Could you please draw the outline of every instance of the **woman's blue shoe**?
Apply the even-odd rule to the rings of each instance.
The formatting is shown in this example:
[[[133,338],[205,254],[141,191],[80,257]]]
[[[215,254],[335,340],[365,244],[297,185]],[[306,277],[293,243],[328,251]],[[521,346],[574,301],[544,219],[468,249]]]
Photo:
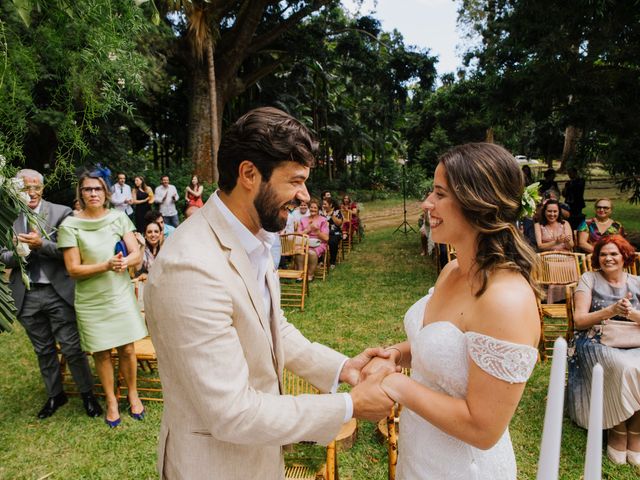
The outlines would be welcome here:
[[[139,413],[133,413],[132,408],[133,407],[129,407],[129,415],[134,419],[139,421],[143,420],[145,416],[145,411],[143,407],[143,410]]]
[[[105,416],[105,422],[110,428],[114,428],[120,425],[121,421],[121,418],[119,417],[115,420],[112,421],[108,420]]]

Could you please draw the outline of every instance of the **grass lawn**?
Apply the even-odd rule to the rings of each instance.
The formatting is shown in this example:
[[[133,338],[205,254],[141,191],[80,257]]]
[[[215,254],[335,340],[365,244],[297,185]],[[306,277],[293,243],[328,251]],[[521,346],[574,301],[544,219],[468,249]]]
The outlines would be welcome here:
[[[138,479],[155,478],[156,447],[162,404],[146,404],[148,417],[142,423],[123,416],[123,426],[110,431],[101,419],[90,419],[85,416],[79,398],[73,398],[50,419],[40,422],[34,417],[46,398],[31,345],[19,324],[13,333],[0,335],[0,479]],[[366,242],[356,246],[347,262],[339,265],[327,282],[316,281],[311,286],[311,295],[304,313],[292,311],[287,315],[309,338],[325,343],[349,355],[355,354],[368,346],[388,344],[404,339],[402,320],[405,311],[433,285],[436,275],[432,263],[419,256],[419,239],[417,234],[393,234],[394,227],[367,233]],[[534,479],[543,419],[549,369],[547,364],[537,366],[511,426],[511,432],[522,479]],[[386,449],[375,437],[373,423],[360,422],[357,442],[352,449],[339,453],[339,471],[341,479],[386,480]],[[587,433],[565,419],[561,465],[561,479],[581,479]],[[639,478],[629,466],[617,467],[604,459],[603,478],[622,480]]]

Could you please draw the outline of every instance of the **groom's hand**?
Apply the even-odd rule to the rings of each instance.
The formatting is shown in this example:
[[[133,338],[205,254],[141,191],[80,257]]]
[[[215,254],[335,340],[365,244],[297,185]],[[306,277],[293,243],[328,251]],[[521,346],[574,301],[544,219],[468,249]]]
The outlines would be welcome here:
[[[350,393],[353,403],[354,418],[376,421],[387,416],[394,402],[385,392],[381,385],[382,381],[387,374],[384,372],[380,371],[371,375],[364,381],[360,383],[352,389]]]
[[[395,372],[395,363],[392,359],[391,352],[380,347],[375,347],[373,348],[368,348],[358,355],[348,360],[343,367],[339,378],[340,382],[345,382],[353,386],[355,386],[359,381],[361,377],[361,371],[373,358],[381,358],[386,360],[391,359],[385,363],[388,365],[394,364],[391,370],[386,374]]]

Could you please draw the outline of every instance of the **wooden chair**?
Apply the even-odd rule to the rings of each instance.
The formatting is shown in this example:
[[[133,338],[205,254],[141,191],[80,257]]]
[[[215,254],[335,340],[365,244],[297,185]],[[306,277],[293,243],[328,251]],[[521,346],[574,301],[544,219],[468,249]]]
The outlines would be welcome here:
[[[378,422],[378,433],[383,439],[387,441],[388,459],[388,480],[395,480],[396,469],[398,456],[398,442],[399,420],[400,414],[403,406],[395,403],[392,407],[388,416]],[[409,376],[411,370],[408,368],[403,368],[402,373]]]
[[[307,459],[307,465],[300,463],[300,461],[294,454],[297,446],[289,446],[286,448],[285,463],[285,479],[288,480],[298,479],[311,480],[321,479],[326,480],[334,480],[338,478],[337,469],[336,440],[333,440],[326,448],[326,452],[319,467],[312,465],[313,458]],[[285,369],[283,377],[283,393],[289,395],[314,394],[320,393],[313,385],[289,371]],[[302,450],[306,446],[301,446]],[[312,447],[316,449],[320,447]]]
[[[535,275],[541,285],[563,285],[565,289],[565,300],[570,301],[567,295],[567,287],[575,286],[587,267],[587,262],[584,254],[580,254],[568,252],[545,252],[537,254],[541,264]],[[573,332],[573,325],[569,326],[569,321],[567,313],[567,303],[561,304],[550,304],[538,302],[541,325],[540,353],[543,361],[553,349],[553,342],[557,336],[570,336]]]
[[[317,266],[314,273],[314,278],[321,278],[323,282],[328,275],[329,269],[328,265],[329,259],[329,247],[327,243],[322,259],[321,257],[319,260]]]
[[[348,225],[346,233],[343,229],[343,258],[345,253],[347,254],[351,253],[353,237],[353,229],[352,214],[351,210],[341,210],[343,217],[343,225],[346,224]]]
[[[301,270],[293,268],[278,269],[278,275],[280,279],[281,293],[281,306],[286,307],[298,307],[304,312],[305,298],[308,294],[308,266],[309,244],[309,238],[306,234],[296,233],[280,235],[282,256],[290,256],[292,260],[297,253],[303,255],[303,266]]]

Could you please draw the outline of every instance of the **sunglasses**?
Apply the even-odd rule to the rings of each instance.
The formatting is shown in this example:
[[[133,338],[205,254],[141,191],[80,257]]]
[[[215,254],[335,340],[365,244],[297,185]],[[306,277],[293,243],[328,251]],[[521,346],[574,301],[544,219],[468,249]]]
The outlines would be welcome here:
[[[610,210],[611,207],[607,206],[595,206],[596,210],[606,210],[604,211]]]
[[[31,192],[35,192],[37,193],[42,192],[44,188],[42,185],[38,185],[34,186],[33,185],[31,186],[24,186],[22,189],[22,191],[27,193]]]

